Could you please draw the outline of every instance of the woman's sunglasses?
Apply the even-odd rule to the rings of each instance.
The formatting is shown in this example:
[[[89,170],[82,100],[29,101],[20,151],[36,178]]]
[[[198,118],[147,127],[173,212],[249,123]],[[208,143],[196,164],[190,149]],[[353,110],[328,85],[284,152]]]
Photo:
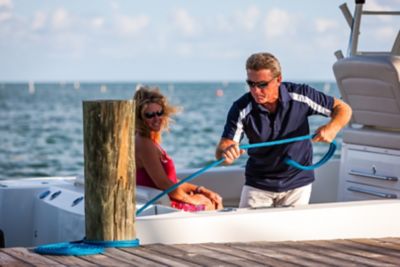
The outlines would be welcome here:
[[[164,111],[162,110],[154,112],[148,112],[144,113],[144,117],[147,119],[150,119],[156,117],[154,116],[160,117],[164,115]]]

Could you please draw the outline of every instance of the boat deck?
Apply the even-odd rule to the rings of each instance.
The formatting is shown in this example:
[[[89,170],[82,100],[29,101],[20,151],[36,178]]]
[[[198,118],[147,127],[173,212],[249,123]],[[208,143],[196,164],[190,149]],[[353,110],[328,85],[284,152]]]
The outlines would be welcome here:
[[[208,243],[191,245],[187,244],[167,245],[157,244],[145,245],[135,248],[107,249],[104,254],[77,257],[71,256],[47,256],[36,254],[29,249],[20,247],[0,249],[0,266],[361,266],[400,266],[400,238],[381,238],[379,239],[355,239],[320,241],[261,242],[239,243],[226,243],[222,244]]]

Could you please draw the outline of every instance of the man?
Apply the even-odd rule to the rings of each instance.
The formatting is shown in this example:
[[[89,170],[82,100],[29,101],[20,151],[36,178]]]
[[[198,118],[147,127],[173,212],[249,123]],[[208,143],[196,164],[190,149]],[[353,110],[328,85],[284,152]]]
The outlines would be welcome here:
[[[282,75],[279,61],[271,53],[258,53],[250,56],[246,63],[247,81],[250,91],[234,102],[229,111],[223,133],[216,151],[216,158],[225,157],[225,164],[230,164],[245,152],[239,149],[239,143],[245,134],[249,140],[249,144],[290,138],[309,134],[308,116],[317,114],[331,117],[329,122],[317,129],[313,142],[331,142],[337,134],[350,120],[352,111],[350,107],[342,101],[314,89],[307,85],[287,82],[282,82]],[[284,158],[289,157],[303,165],[312,165],[312,147],[310,139],[297,142],[269,147],[253,148],[248,150],[249,158],[246,165],[245,173],[246,181],[241,194],[240,207],[291,206],[308,204],[311,193],[311,184],[314,180],[314,172],[307,170],[299,170],[284,163]]]

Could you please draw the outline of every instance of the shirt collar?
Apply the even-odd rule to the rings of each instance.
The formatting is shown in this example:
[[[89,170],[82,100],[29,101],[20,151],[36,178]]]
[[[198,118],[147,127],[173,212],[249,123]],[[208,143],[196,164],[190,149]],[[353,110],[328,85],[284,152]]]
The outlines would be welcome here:
[[[281,106],[286,107],[287,103],[292,99],[288,92],[288,91],[285,84],[284,83],[281,83],[280,87],[279,85],[279,98],[278,100]],[[269,113],[268,109],[263,106],[263,105],[256,103],[252,96],[251,97],[251,93],[249,91],[249,95],[253,104],[253,106],[258,108],[261,112],[267,112]]]
[[[283,106],[287,106],[285,105],[291,100],[291,96],[289,94],[285,84],[283,83],[282,82],[279,88],[280,93],[279,98],[279,100]]]

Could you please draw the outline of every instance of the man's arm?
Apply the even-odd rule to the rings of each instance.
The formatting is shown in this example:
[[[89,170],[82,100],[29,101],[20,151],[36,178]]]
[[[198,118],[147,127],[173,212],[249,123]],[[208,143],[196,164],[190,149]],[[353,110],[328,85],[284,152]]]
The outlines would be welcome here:
[[[230,139],[225,138],[221,138],[221,139],[216,149],[216,158],[220,160],[223,156],[225,159],[225,164],[231,164],[245,152],[244,150],[239,149],[239,144],[236,142]]]
[[[316,135],[313,141],[318,142],[326,142],[330,143],[334,140],[338,132],[350,121],[352,114],[352,110],[350,106],[341,100],[334,98],[333,110],[331,114],[331,120],[327,124],[320,127],[316,130]]]

